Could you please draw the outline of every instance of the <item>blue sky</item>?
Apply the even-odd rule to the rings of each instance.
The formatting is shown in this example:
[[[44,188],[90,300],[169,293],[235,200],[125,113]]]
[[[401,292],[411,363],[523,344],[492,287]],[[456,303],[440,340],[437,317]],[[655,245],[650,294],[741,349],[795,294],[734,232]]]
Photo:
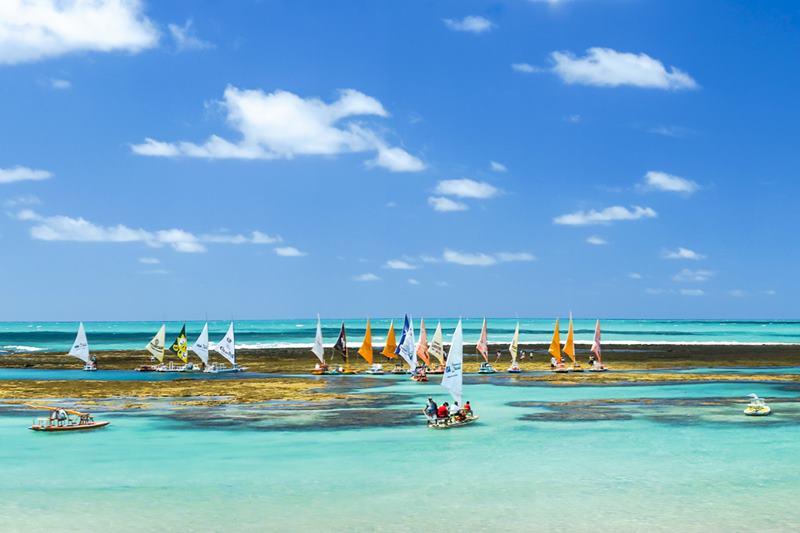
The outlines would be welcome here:
[[[0,8],[0,217],[2,320],[152,319],[347,316],[443,315],[633,317],[797,317],[797,147],[800,11],[795,2],[597,0],[529,1],[257,1],[221,2],[93,0],[38,4],[12,0]]]

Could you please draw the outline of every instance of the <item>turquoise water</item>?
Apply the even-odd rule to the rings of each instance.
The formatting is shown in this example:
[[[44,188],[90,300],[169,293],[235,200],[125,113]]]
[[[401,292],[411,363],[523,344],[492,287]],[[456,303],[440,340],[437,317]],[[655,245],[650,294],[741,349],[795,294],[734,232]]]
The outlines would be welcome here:
[[[104,430],[84,434],[44,435],[26,430],[30,415],[0,411],[0,510],[3,531],[146,531],[171,530],[316,531],[520,531],[541,530],[690,531],[797,530],[800,526],[800,424],[800,390],[775,385],[716,383],[653,386],[595,387],[504,386],[499,382],[466,386],[465,392],[482,418],[473,426],[447,431],[428,430],[418,418],[390,427],[316,430],[304,424],[289,432],[239,419],[236,413],[207,411],[210,416],[230,416],[233,422],[223,429],[206,427],[168,408],[136,413],[103,413],[113,424]],[[415,413],[429,393],[442,398],[439,385],[398,380],[390,387],[361,391],[400,395],[391,408],[372,407],[372,414]],[[768,398],[776,414],[765,419],[743,417],[738,399],[752,391]],[[325,414],[347,416],[347,408],[330,413],[297,413],[298,419]],[[632,401],[621,405],[600,406],[609,399]],[[585,418],[579,422],[563,419],[576,412]]]
[[[653,343],[789,343],[800,344],[800,321],[639,320],[623,319],[603,319],[602,324],[604,342]],[[38,350],[67,351],[73,342],[78,323],[68,322],[0,322],[0,354]],[[239,348],[255,348],[289,346],[311,346],[315,331],[316,319],[288,319],[284,320],[244,320],[236,322],[236,341]],[[159,328],[162,322],[86,322],[86,328],[90,346],[95,350],[130,349],[142,349]],[[554,319],[520,318],[521,342],[549,342],[554,326]],[[488,318],[488,341],[502,343],[510,341],[517,319]],[[589,343],[593,337],[595,322],[593,318],[575,320],[576,342]],[[364,333],[365,319],[346,319],[349,344],[359,346]],[[479,336],[483,318],[465,318],[464,323],[465,343],[475,343]],[[373,342],[379,346],[384,342],[390,319],[372,319]],[[327,344],[332,345],[338,335],[341,319],[323,320],[323,334]],[[229,324],[224,321],[211,321],[209,325],[211,343],[222,337]],[[187,323],[187,333],[192,341],[202,328],[203,322],[191,321]],[[444,317],[442,324],[446,340],[454,329],[457,319]],[[183,322],[167,322],[168,342],[179,332]],[[431,336],[439,318],[426,317],[427,327]],[[396,317],[395,322],[398,335],[402,325],[402,317]],[[562,316],[561,328],[566,335],[567,320]]]

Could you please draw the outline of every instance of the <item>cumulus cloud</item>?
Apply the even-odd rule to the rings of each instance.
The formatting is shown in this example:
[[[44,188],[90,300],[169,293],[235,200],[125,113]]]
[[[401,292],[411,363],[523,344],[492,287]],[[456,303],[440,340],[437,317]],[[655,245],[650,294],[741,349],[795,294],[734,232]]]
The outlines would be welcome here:
[[[17,213],[17,220],[32,223],[30,234],[33,239],[45,241],[114,243],[142,243],[152,247],[171,246],[176,252],[187,253],[199,253],[207,251],[206,244],[263,244],[262,232],[253,232],[249,235],[237,234],[206,234],[198,236],[191,232],[176,228],[160,230],[147,230],[140,228],[134,228],[121,224],[106,226],[96,224],[81,217],[58,216],[43,216],[30,209],[24,209]]]
[[[454,196],[463,198],[482,199],[486,199],[494,197],[499,194],[499,189],[488,183],[464,178],[466,179],[456,179],[439,181],[434,192],[439,195]]]
[[[577,57],[570,52],[556,51],[550,55],[554,63],[553,70],[565,83],[607,87],[628,86],[669,90],[694,89],[699,86],[690,75],[674,67],[666,68],[662,62],[643,53],[639,54],[620,52],[607,48],[594,47],[587,50],[583,57]]]
[[[213,44],[202,40],[196,34],[193,26],[193,22],[190,18],[183,25],[169,24],[168,28],[178,51],[189,51],[213,48]]]
[[[419,267],[416,266],[407,261],[399,259],[391,259],[386,262],[384,266],[385,268],[397,270],[413,270]]]
[[[0,184],[17,182],[22,181],[38,181],[48,179],[52,177],[52,173],[44,170],[34,169],[22,166],[17,166],[5,169],[0,168]]]
[[[586,240],[587,243],[593,245],[600,246],[608,244],[607,240],[601,237],[597,236],[589,236]]]
[[[494,172],[505,172],[509,169],[505,165],[499,162],[494,161],[490,161],[490,169]]]
[[[492,254],[484,253],[480,252],[476,253],[467,253],[449,249],[445,249],[441,258],[446,262],[467,266],[491,266],[503,262],[526,262],[535,260],[535,256],[526,252],[503,252]]]
[[[289,246],[279,247],[273,248],[276,254],[282,257],[302,257],[307,255],[307,253],[300,250],[295,247]]]
[[[134,53],[156,46],[159,36],[155,26],[143,13],[143,3],[139,0],[3,0],[0,4],[0,64],[16,64],[35,61],[76,52],[104,52],[123,51]]]
[[[487,18],[480,16],[467,16],[461,19],[443,19],[446,26],[453,31],[467,32],[477,34],[485,33],[493,29],[495,25]]]
[[[456,201],[446,197],[436,197],[432,196],[427,199],[429,204],[435,211],[442,212],[447,212],[464,211],[470,209],[467,205],[461,202]]]
[[[689,260],[700,260],[705,259],[705,255],[698,253],[690,249],[682,247],[680,247],[674,250],[666,250],[661,254],[666,259]]]
[[[645,176],[644,183],[641,187],[647,190],[682,193],[688,195],[694,193],[699,189],[699,185],[694,181],[678,176],[658,171],[648,171]]]
[[[609,224],[618,221],[629,221],[657,217],[657,213],[652,208],[648,207],[635,206],[631,209],[621,206],[613,206],[600,210],[580,211],[555,217],[552,222],[561,225],[570,225],[574,226],[587,225]]]
[[[701,269],[694,270],[685,268],[673,276],[673,280],[677,282],[707,282],[713,275],[713,271]]]
[[[279,90],[267,94],[259,90],[242,90],[229,85],[225,90],[221,107],[225,111],[228,125],[240,135],[240,139],[231,141],[213,134],[202,144],[186,141],[166,142],[147,137],[143,143],[132,145],[133,152],[139,155],[165,157],[190,157],[210,159],[289,159],[299,156],[329,156],[338,154],[372,152],[377,155],[366,164],[385,168],[395,172],[418,172],[425,168],[425,163],[401,148],[389,146],[375,131],[350,119],[368,116],[387,118],[388,113],[377,99],[352,89],[341,90],[337,100],[328,103],[316,98],[303,98],[291,92]]]
[[[353,277],[353,281],[364,282],[370,282],[379,281],[381,278],[373,273],[365,273],[363,274],[357,275]]]
[[[545,72],[547,69],[535,66],[528,63],[513,63],[511,66],[512,70],[520,73],[529,74],[541,72]]]

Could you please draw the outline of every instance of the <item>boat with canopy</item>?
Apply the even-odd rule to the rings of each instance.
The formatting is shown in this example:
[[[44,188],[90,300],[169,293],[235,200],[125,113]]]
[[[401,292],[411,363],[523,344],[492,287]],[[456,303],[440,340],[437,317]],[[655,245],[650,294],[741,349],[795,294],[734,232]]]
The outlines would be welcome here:
[[[519,323],[517,321],[515,331],[509,346],[509,351],[511,355],[512,360],[511,365],[506,372],[513,373],[521,373],[521,370],[518,364],[517,357],[518,357],[519,337]]]
[[[215,351],[232,364],[229,368],[223,363],[212,363],[205,368],[203,372],[212,373],[219,373],[242,372],[248,369],[245,367],[239,366],[236,362],[234,327],[234,323],[231,322],[225,335],[216,346]]]
[[[80,322],[76,337],[74,342],[68,353],[68,355],[75,357],[84,362],[83,371],[96,371],[97,369],[96,358],[90,354],[88,342],[83,322]]]
[[[487,330],[487,322],[484,317],[480,337],[477,343],[476,348],[479,354],[483,357],[484,361],[480,363],[479,374],[492,374],[497,372],[495,368],[489,363],[489,354]]]
[[[560,335],[559,326],[559,320],[556,319],[555,327],[550,346],[548,351],[551,355],[551,370],[560,373],[565,373],[569,371],[563,363],[561,353]]]
[[[98,429],[106,426],[111,423],[107,421],[95,421],[91,414],[65,408],[35,405],[28,405],[28,407],[39,409],[48,410],[50,413],[48,417],[40,417],[35,419],[30,427],[31,430],[43,432],[61,432],[76,431]]]
[[[441,386],[449,392],[453,400],[454,404],[451,414],[447,417],[430,416],[426,415],[428,427],[434,429],[448,429],[465,425],[477,421],[479,417],[470,410],[466,412],[459,407],[463,405],[463,333],[461,320],[459,320],[452,338],[450,349],[447,358],[445,372],[442,377]]]

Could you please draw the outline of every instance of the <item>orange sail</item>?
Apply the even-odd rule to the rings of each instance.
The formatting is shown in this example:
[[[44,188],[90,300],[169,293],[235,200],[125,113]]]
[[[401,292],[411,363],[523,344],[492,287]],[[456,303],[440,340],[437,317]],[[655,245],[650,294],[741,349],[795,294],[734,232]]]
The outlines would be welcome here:
[[[568,333],[563,352],[569,356],[573,363],[576,363],[575,355],[574,340],[574,336],[573,321],[570,313],[570,319]]]
[[[555,328],[552,340],[548,351],[556,360],[558,364],[562,363],[560,346],[559,323],[558,318],[556,321]]]
[[[485,318],[484,319],[480,338],[477,344],[476,349],[483,357],[487,363],[489,362],[488,353],[487,323]]]
[[[430,359],[428,351],[429,349],[429,345],[427,340],[427,336],[424,323],[424,319],[422,319],[420,325],[420,335],[419,342],[416,349],[416,353],[418,358],[424,361],[426,365],[430,365]]]
[[[357,352],[364,358],[367,363],[372,364],[373,362],[373,353],[371,333],[371,326],[369,318],[366,325],[365,335],[361,346]]]
[[[381,353],[388,358],[393,359],[397,357],[395,352],[397,345],[393,321],[391,321],[389,329],[387,336],[385,347]]]

